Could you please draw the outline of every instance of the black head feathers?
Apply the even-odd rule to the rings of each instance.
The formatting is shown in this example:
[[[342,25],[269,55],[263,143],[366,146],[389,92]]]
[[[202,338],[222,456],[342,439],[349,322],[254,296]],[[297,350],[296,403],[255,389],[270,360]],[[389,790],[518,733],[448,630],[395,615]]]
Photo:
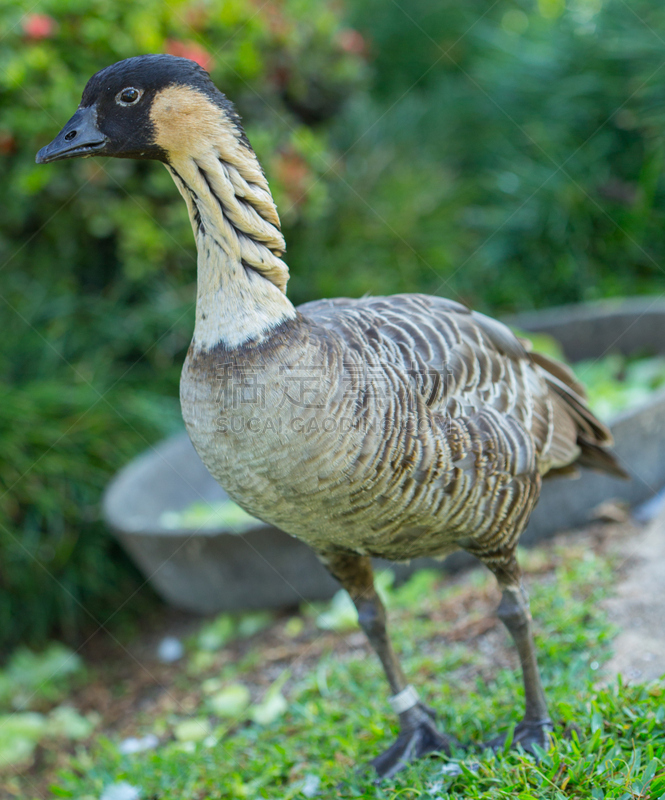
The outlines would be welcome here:
[[[38,163],[76,157],[95,155],[106,155],[126,158],[168,160],[167,151],[156,142],[151,110],[155,97],[170,87],[179,86],[188,88],[221,110],[243,144],[248,145],[239,117],[232,103],[215,86],[207,72],[194,61],[166,54],[133,57],[116,63],[101,70],[91,77],[83,92],[80,107],[53,142],[41,150],[37,156]]]

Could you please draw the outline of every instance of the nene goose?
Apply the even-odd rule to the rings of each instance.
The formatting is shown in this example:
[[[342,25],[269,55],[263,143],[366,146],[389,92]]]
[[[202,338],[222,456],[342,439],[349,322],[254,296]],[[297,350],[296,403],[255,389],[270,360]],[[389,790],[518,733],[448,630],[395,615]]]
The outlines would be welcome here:
[[[449,752],[454,739],[436,728],[433,712],[423,704],[403,673],[387,635],[385,610],[374,588],[370,556],[402,561],[422,556],[442,557],[460,548],[476,555],[496,576],[503,595],[497,612],[515,641],[522,667],[526,712],[514,732],[514,743],[530,748],[547,744],[551,723],[536,662],[528,605],[515,556],[517,542],[537,501],[543,476],[584,465],[620,475],[621,471],[608,449],[610,434],[585,406],[583,389],[565,366],[532,352],[503,325],[450,300],[418,294],[316,301],[294,308],[285,293],[289,271],[282,258],[285,245],[269,186],[233,107],[197,63],[165,54],[130,58],[97,72],[86,85],[78,110],[54,140],[37,154],[37,163],[95,155],[158,160],[166,165],[187,205],[198,249],[198,280],[195,329],[181,378],[181,409],[193,444],[209,471],[243,509],[307,542],[355,601],[361,625],[383,665],[392,694],[390,704],[399,717],[400,733],[394,744],[371,762],[380,776],[391,776],[408,761],[433,751]]]

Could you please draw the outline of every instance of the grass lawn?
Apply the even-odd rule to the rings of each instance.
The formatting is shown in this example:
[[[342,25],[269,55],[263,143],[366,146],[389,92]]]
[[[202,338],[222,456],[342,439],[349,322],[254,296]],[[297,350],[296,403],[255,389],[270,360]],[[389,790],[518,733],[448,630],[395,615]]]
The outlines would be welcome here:
[[[83,678],[74,679],[58,698],[39,689],[33,701],[45,714],[54,703],[70,703],[82,712],[96,711],[95,729],[74,741],[52,733],[41,739],[33,754],[33,767],[0,775],[0,796],[10,798],[72,797],[81,800],[170,800],[251,798],[423,798],[594,798],[665,798],[665,696],[662,683],[630,687],[615,680],[602,687],[602,666],[610,653],[613,632],[601,605],[616,581],[617,566],[607,544],[621,527],[595,525],[582,535],[565,537],[523,555],[545,685],[556,727],[554,743],[538,764],[520,750],[491,755],[478,749],[483,741],[519,721],[524,703],[515,657],[506,634],[492,614],[499,597],[492,577],[482,569],[452,578],[433,572],[418,573],[398,589],[386,589],[394,641],[408,675],[437,713],[442,728],[455,735],[468,748],[451,759],[436,756],[416,763],[389,782],[378,785],[356,769],[391,743],[397,728],[386,702],[387,692],[382,672],[341,602],[274,617],[258,614],[188,623],[184,658],[171,665],[160,663],[154,653],[162,632],[148,631],[92,660]],[[135,737],[151,749],[129,753],[126,738]]]

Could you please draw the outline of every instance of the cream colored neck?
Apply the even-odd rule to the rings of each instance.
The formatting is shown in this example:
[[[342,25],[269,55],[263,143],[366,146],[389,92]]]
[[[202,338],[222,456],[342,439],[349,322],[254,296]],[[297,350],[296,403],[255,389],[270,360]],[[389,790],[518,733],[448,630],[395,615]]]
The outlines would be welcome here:
[[[204,147],[200,146],[186,156],[171,160],[169,168],[187,204],[197,242],[198,262],[196,320],[193,344],[195,350],[209,350],[218,345],[234,348],[250,341],[262,341],[282,322],[296,317],[296,311],[285,295],[289,269],[280,258],[284,245],[276,210],[264,176],[253,152],[239,141],[230,151],[226,140]]]

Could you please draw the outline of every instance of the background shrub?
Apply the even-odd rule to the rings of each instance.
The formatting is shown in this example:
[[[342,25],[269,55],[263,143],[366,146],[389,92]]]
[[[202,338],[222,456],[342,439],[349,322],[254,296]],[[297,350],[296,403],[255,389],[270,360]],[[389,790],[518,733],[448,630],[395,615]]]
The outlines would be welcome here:
[[[352,22],[371,43],[372,83],[370,92],[354,94],[344,115],[335,119],[332,140],[341,157],[328,213],[291,237],[291,262],[298,296],[343,293],[351,295],[419,290],[451,296],[494,313],[620,295],[662,290],[664,253],[663,114],[665,6],[649,0],[627,4],[619,0],[548,0],[497,3],[420,0],[398,5],[371,0],[348,4]]]

